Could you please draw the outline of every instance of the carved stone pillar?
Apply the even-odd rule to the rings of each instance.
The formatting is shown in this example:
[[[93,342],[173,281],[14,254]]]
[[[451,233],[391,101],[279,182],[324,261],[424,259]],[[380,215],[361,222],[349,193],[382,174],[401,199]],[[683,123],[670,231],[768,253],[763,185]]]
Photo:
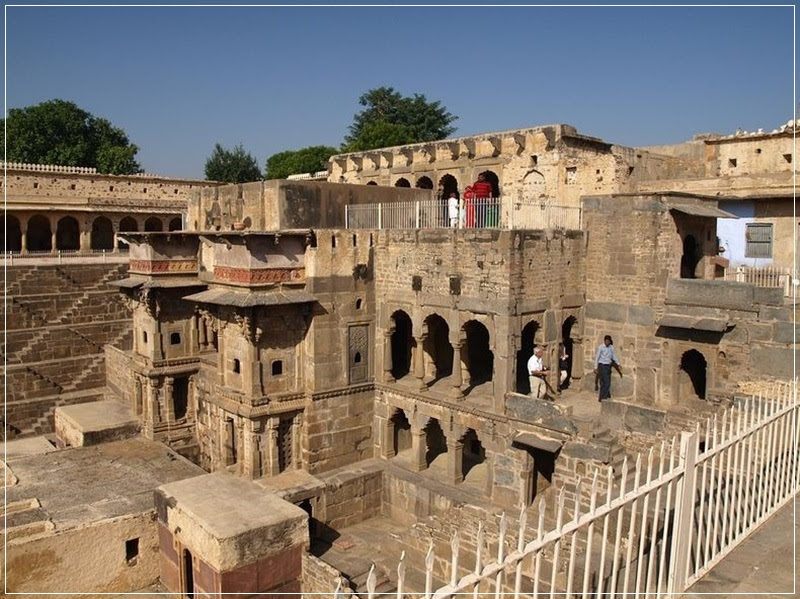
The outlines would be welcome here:
[[[302,413],[297,413],[293,418],[292,428],[293,460],[293,467],[296,469],[302,469],[302,427],[303,423],[302,418]]]
[[[279,417],[271,417],[267,424],[267,447],[266,456],[267,460],[266,469],[266,474],[273,476],[279,473],[278,440],[278,435]]]
[[[427,337],[425,334],[415,337],[416,345],[414,356],[414,374],[418,381],[418,387],[421,392],[427,389],[427,385],[425,383],[424,354],[424,343]]]
[[[394,440],[395,426],[394,422],[390,417],[383,420],[381,428],[383,432],[380,449],[381,451],[381,456],[385,459],[392,459],[395,455]]]
[[[460,440],[451,442],[448,438],[447,445],[447,460],[448,482],[455,484],[463,482],[463,475],[462,471],[463,461],[463,442]]]
[[[419,472],[427,468],[426,457],[427,447],[425,430],[423,428],[417,429],[411,428],[412,448],[412,460],[410,466],[413,471]]]
[[[202,316],[198,318],[199,337],[199,341],[200,349],[203,350],[207,349],[208,341],[207,328],[206,319]]]
[[[235,469],[239,475],[245,474],[245,447],[247,439],[245,437],[245,418],[239,417],[236,422],[236,428],[235,451],[237,468]]]
[[[57,245],[57,228],[51,222],[51,253],[57,253],[58,250]]]
[[[150,378],[148,381],[148,391],[150,410],[150,422],[154,425],[161,423],[161,417],[158,393],[157,380]]]
[[[196,396],[197,392],[194,377],[190,377],[187,386],[187,406],[186,417],[188,421],[194,421],[196,416],[197,406],[197,398]]]
[[[174,378],[169,377],[165,379],[164,388],[164,405],[165,419],[169,422],[175,422],[174,399]]]
[[[396,381],[392,373],[393,366],[391,342],[392,332],[390,331],[384,331],[383,338],[384,343],[383,346],[384,368],[384,381],[388,383]]]
[[[28,218],[20,218],[21,240],[21,245],[20,254],[28,254],[27,243],[27,234]]]
[[[573,337],[572,355],[570,357],[571,361],[571,379],[580,380],[584,374],[584,341],[583,337]]]
[[[84,252],[89,251],[91,246],[90,231],[84,228],[79,231],[79,251]]]
[[[462,389],[463,380],[462,379],[462,362],[461,353],[463,345],[462,341],[453,344],[453,362],[451,378],[452,389],[451,394],[454,399],[463,399],[464,395]]]
[[[134,379],[134,414],[141,417],[143,413],[143,396],[142,381],[137,375]]]
[[[262,476],[261,450],[260,435],[258,431],[258,423],[253,420],[248,428],[249,444],[250,447],[249,476],[252,480]]]
[[[236,428],[233,418],[228,418],[223,421],[224,423],[222,428],[223,434],[223,466],[228,466],[234,463],[236,458],[235,452],[236,448],[235,430]]]

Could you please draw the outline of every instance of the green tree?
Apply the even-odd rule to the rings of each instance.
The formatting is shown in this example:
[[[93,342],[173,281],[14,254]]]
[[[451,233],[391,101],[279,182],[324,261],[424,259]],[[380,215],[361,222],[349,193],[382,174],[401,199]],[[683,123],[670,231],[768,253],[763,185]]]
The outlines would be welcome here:
[[[217,143],[205,164],[205,175],[207,180],[211,180],[230,183],[240,183],[260,180],[262,176],[256,159],[244,149],[240,143],[231,150],[227,150]]]
[[[361,151],[394,145],[439,140],[451,135],[456,129],[450,125],[459,117],[454,116],[438,101],[429,102],[423,94],[404,96],[390,87],[380,87],[368,91],[359,98],[359,104],[366,108],[355,115],[342,147],[342,151]]]
[[[13,162],[93,167],[102,173],[127,174],[141,172],[141,168],[135,158],[138,147],[132,144],[123,130],[112,125],[108,120],[96,117],[69,101],[54,99],[33,106],[9,110],[7,119],[2,119],[7,132],[0,132],[6,147],[2,159]]]
[[[275,154],[269,157],[266,162],[266,179],[282,179],[292,174],[311,173],[326,169],[328,159],[339,151],[335,148],[326,146],[312,146],[293,151],[286,151]]]

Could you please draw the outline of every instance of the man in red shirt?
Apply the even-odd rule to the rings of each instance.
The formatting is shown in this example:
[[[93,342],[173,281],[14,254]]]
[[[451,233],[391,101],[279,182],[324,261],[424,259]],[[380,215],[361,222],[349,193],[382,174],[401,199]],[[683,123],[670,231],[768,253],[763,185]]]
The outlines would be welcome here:
[[[487,218],[487,210],[489,203],[489,198],[492,198],[493,192],[492,184],[488,181],[483,173],[479,173],[477,181],[472,186],[472,190],[474,195],[476,207],[477,227],[484,227],[488,225]]]

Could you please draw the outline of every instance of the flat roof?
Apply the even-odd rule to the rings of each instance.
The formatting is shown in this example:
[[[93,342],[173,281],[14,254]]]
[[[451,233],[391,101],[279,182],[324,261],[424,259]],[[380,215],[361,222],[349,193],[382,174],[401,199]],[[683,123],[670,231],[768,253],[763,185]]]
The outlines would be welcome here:
[[[51,520],[57,531],[125,515],[145,512],[154,509],[153,491],[160,485],[205,474],[203,470],[161,443],[139,437],[97,445],[65,449],[37,455],[9,456],[7,465],[18,480],[17,484],[7,488],[7,503],[35,499],[40,503],[40,520]],[[8,527],[14,526],[9,518]]]

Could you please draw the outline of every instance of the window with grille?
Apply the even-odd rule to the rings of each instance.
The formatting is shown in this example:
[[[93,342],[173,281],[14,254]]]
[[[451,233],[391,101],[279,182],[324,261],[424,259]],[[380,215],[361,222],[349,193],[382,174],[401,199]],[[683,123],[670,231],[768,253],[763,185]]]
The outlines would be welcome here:
[[[745,257],[754,258],[772,258],[773,226],[771,223],[751,223],[746,225],[746,240]]]

